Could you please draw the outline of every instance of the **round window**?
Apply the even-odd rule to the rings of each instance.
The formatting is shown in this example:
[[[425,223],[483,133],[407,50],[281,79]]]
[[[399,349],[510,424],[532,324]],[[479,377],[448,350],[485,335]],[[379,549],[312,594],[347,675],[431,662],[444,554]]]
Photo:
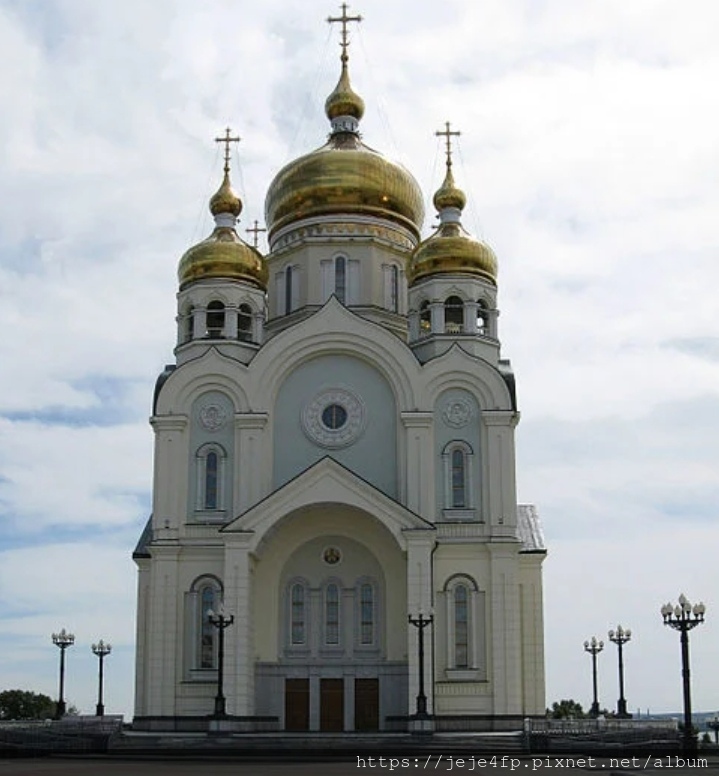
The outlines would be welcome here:
[[[329,429],[334,430],[340,429],[346,423],[348,415],[346,409],[340,404],[333,403],[324,408],[321,415],[321,419],[324,426]]]

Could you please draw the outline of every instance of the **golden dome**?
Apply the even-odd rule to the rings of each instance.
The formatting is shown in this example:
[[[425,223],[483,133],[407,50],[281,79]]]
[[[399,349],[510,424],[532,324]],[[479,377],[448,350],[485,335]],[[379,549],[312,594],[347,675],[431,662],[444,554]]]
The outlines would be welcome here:
[[[365,109],[364,102],[361,97],[354,92],[350,84],[347,67],[345,62],[343,62],[341,75],[337,85],[333,91],[328,97],[325,103],[325,113],[330,120],[343,116],[351,116],[359,120],[362,118]]]
[[[240,215],[242,208],[242,204],[241,200],[232,189],[229,177],[229,171],[225,170],[224,178],[220,187],[210,200],[209,209],[213,216],[223,213],[227,213],[232,215],[236,218]]]
[[[326,101],[325,111],[333,126],[328,141],[324,146],[287,164],[275,177],[268,190],[265,202],[265,216],[269,237],[288,224],[310,217],[339,213],[368,215],[391,220],[407,228],[418,239],[424,216],[423,194],[414,177],[403,167],[362,143],[359,134],[359,121],[364,111],[364,102],[351,88],[347,65],[346,50],[342,57],[342,71],[337,85]]]
[[[181,258],[178,268],[178,277],[181,290],[192,282],[205,279],[229,279],[246,281],[265,290],[268,282],[268,270],[259,251],[245,243],[237,234],[233,227],[216,226],[212,234],[206,239],[189,249]]]
[[[233,191],[230,183],[228,163],[226,159],[223,182],[218,190],[210,199],[209,208],[215,219],[215,229],[209,237],[186,251],[179,262],[178,275],[181,290],[192,282],[205,279],[227,279],[242,280],[266,290],[268,279],[268,271],[261,254],[242,240],[236,232],[235,224],[243,206],[241,200]]]
[[[487,244],[472,237],[465,231],[460,222],[461,212],[466,202],[466,196],[455,184],[451,169],[451,161],[448,155],[445,179],[435,195],[433,201],[440,215],[441,224],[433,235],[420,243],[415,249],[411,257],[407,275],[410,285],[423,277],[443,273],[454,273],[475,275],[496,285],[498,262],[495,254]]]

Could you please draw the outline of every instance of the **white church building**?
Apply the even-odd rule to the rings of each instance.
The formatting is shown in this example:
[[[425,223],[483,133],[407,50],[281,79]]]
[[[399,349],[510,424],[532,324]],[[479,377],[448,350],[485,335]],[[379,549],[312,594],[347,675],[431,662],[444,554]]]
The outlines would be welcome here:
[[[512,367],[500,354],[497,297],[497,258],[489,246],[467,234],[460,221],[466,198],[453,179],[450,126],[443,132],[447,145],[446,174],[433,199],[440,225],[422,240],[423,194],[411,173],[365,144],[358,127],[365,107],[349,82],[344,8],[341,77],[324,105],[331,126],[326,144],[281,168],[266,193],[267,256],[239,237],[240,198],[231,189],[227,132],[224,180],[210,202],[215,231],[180,258],[175,359],[157,380],[151,422],[155,437],[152,515],[133,554],[139,572],[137,626],[135,728],[155,730],[206,729],[215,708],[220,672],[228,724],[236,730],[317,731],[407,730],[416,715],[421,673],[427,713],[437,729],[507,729],[545,711],[541,564],[546,554],[535,508],[516,504],[514,431],[519,418]],[[222,670],[218,672],[220,632],[208,618],[208,609],[235,619],[224,631]],[[409,620],[432,619],[421,632]]]

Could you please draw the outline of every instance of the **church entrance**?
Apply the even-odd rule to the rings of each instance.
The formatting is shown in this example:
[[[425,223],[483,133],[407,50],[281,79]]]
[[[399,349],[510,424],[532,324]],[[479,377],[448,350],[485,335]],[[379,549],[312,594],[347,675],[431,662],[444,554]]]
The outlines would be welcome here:
[[[342,732],[344,728],[344,680],[340,678],[321,678],[320,683],[320,730],[324,732]]]
[[[355,719],[355,730],[360,731],[375,731],[379,729],[379,680],[376,678],[357,678],[355,681],[355,707],[354,711]]]
[[[309,678],[291,679],[287,678],[285,682],[285,729],[289,731],[309,731],[310,703]]]

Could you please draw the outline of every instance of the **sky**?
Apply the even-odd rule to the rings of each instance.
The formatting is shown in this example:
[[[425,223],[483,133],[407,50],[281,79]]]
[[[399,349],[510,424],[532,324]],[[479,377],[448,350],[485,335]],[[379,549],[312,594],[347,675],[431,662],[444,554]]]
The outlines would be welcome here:
[[[492,246],[498,257],[501,355],[512,360],[522,418],[517,430],[518,500],[539,507],[549,552],[544,565],[547,703],[566,697],[591,704],[591,661],[582,644],[593,635],[607,642],[599,660],[600,704],[617,707],[617,651],[606,632],[620,623],[634,633],[625,649],[626,699],[632,712],[678,712],[682,709],[679,635],[662,624],[659,607],[683,594],[707,605],[706,622],[690,636],[694,710],[719,710],[719,440],[719,229],[719,45],[719,4],[711,0],[448,0],[440,5],[422,0],[360,0],[349,9],[365,18],[351,33],[351,82],[368,107],[361,126],[365,142],[409,167],[425,191],[428,214],[443,173],[442,143],[434,134],[448,119],[461,133],[455,154],[455,179],[469,196],[463,224]],[[22,688],[57,696],[58,656],[49,635],[65,626],[77,639],[67,655],[66,698],[85,714],[94,711],[97,664],[89,646],[100,638],[114,645],[106,669],[106,711],[132,716],[135,571],[130,555],[149,513],[152,470],[151,400],[155,376],[174,358],[176,265],[185,249],[212,231],[206,202],[221,180],[221,150],[213,140],[228,124],[243,140],[233,151],[233,180],[245,203],[240,229],[263,220],[264,193],[285,162],[322,144],[329,128],[322,107],[338,76],[338,35],[324,20],[340,11],[336,3],[158,0],[0,0],[0,689]]]

